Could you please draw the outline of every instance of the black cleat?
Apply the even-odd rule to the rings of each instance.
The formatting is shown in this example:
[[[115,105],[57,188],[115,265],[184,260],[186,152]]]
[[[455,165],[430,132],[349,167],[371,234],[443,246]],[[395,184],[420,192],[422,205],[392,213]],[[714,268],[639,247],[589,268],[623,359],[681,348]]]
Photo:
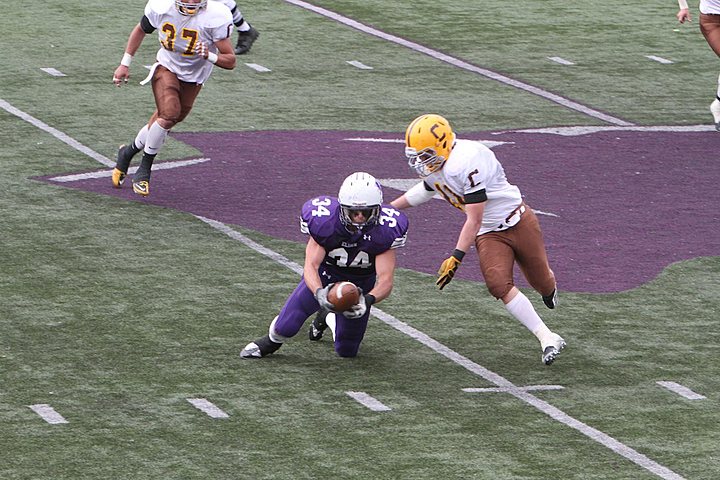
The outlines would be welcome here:
[[[250,343],[241,351],[240,356],[243,358],[260,358],[271,354],[278,350],[282,345],[282,343],[273,342],[268,335],[264,336]]]
[[[328,310],[321,309],[317,314],[312,323],[309,332],[309,339],[312,341],[319,341],[322,337],[324,332],[328,326],[326,322],[326,318],[329,312]]]
[[[250,26],[250,29],[244,32],[238,32],[238,36],[236,46],[234,51],[236,55],[241,55],[247,53],[251,48],[256,39],[259,37],[259,32],[254,28]]]
[[[554,309],[558,304],[558,298],[557,287],[550,295],[546,296],[542,296],[542,299],[547,308],[552,309]]]

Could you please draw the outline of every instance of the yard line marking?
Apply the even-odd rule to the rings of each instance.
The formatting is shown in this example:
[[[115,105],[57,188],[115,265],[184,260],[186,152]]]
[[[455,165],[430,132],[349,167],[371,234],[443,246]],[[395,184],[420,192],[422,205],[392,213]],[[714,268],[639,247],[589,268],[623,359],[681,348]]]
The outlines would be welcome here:
[[[652,55],[646,55],[645,57],[651,60],[658,62],[662,64],[673,64],[674,62],[670,60],[658,56]]]
[[[254,70],[261,73],[270,72],[271,72],[271,69],[255,63],[246,63],[245,65]]]
[[[376,399],[365,392],[361,392],[347,391],[346,394],[355,400],[369,409],[373,411],[389,411],[392,409],[386,406]]]
[[[561,96],[490,70],[469,63],[457,58],[422,45],[382,31],[366,25],[336,13],[301,0],[285,0],[286,2],[316,13],[363,32],[397,44],[457,67],[544,98],[555,103],[597,119],[616,125],[635,125],[632,123],[591,108]]]
[[[48,404],[35,404],[33,405],[29,405],[28,407],[41,417],[45,421],[50,424],[62,424],[69,423],[65,418],[56,411]]]
[[[374,68],[364,64],[361,62],[354,60],[350,61],[345,62],[359,69],[366,70],[371,70]]]
[[[378,308],[374,307],[372,311],[375,317],[392,327],[424,345],[474,374],[483,378],[499,387],[507,389],[507,393],[528,404],[557,421],[570,427],[652,473],[666,480],[685,480],[682,476],[608,435],[570,416],[559,409],[521,389],[502,376],[474,362],[437,341],[420,331]],[[278,263],[301,275],[303,267],[280,254],[261,245],[222,223],[205,217],[194,215],[195,217],[231,237],[241,242],[258,253],[267,256]]]
[[[205,413],[212,418],[229,418],[229,415],[222,410],[211,402],[204,398],[190,398],[185,399],[199,410]]]
[[[0,98],[0,107],[7,111],[7,112],[16,116],[38,128],[47,132],[57,139],[103,164],[114,168],[115,162],[85,146],[65,134],[24,112],[14,107],[4,100]]]
[[[364,142],[377,143],[395,143],[404,144],[406,140],[398,138],[394,139],[374,138],[368,137],[355,137],[351,138],[346,138],[342,141]],[[514,144],[514,142],[497,141],[487,140],[474,140],[479,142],[492,149],[496,146],[507,144]]]
[[[577,136],[601,132],[620,131],[655,132],[696,132],[715,131],[714,125],[675,126],[640,126],[634,125],[632,126],[585,126],[563,127],[549,127],[532,129],[512,130],[493,132],[493,134],[501,134],[510,132],[515,133],[541,133],[554,134],[564,136]]]
[[[575,65],[575,63],[557,56],[552,56],[554,57],[546,57],[550,60],[557,63],[564,65]]]
[[[49,179],[49,180],[62,183],[88,179],[108,177],[112,177],[112,170],[99,170],[101,171],[88,172],[80,174],[74,174],[55,177]],[[153,170],[160,170],[177,168],[206,162],[211,160],[209,158],[198,158],[194,159],[177,161],[170,161],[153,164]],[[138,170],[138,166],[128,168],[128,174],[133,174]]]
[[[52,76],[59,77],[63,77],[68,76],[55,68],[48,67],[46,68],[39,68],[43,71],[51,75]]]
[[[462,391],[469,393],[509,393],[509,388],[498,387],[494,388],[463,388]],[[531,385],[529,386],[519,387],[515,387],[516,390],[521,391],[551,390],[561,390],[565,388],[560,385]]]
[[[688,388],[675,382],[669,381],[657,381],[656,383],[661,386],[687,399],[692,400],[699,400],[706,399],[706,397],[700,394],[695,393],[695,392]]]

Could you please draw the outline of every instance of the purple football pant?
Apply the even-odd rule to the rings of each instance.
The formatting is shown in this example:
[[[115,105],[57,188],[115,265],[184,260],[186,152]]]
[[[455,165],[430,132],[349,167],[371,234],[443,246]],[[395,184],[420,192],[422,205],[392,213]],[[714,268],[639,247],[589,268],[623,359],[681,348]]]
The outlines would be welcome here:
[[[303,278],[293,292],[286,301],[275,324],[275,330],[278,334],[288,338],[295,336],[300,330],[307,319],[319,310],[319,305],[315,298],[314,293],[309,290]],[[341,313],[336,313],[336,324],[334,346],[336,353],[342,357],[356,357],[368,324],[370,309],[369,307],[362,317],[355,319],[347,319]],[[376,278],[372,277],[362,281],[355,279],[351,280],[366,293],[374,286]],[[333,282],[342,281],[333,278]]]

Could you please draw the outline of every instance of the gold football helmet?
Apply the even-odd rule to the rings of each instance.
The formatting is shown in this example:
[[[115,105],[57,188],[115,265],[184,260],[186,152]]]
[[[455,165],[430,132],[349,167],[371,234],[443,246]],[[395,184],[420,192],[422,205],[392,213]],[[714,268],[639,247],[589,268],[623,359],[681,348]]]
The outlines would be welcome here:
[[[180,14],[186,16],[190,16],[194,15],[199,12],[199,9],[207,7],[207,0],[201,0],[196,3],[191,1],[183,0],[176,0],[175,3],[176,7]]]
[[[418,117],[410,123],[406,131],[405,141],[406,145],[405,152],[409,165],[422,177],[426,177],[442,168],[447,160],[454,145],[456,137],[448,121],[442,116],[435,114],[426,114]]]

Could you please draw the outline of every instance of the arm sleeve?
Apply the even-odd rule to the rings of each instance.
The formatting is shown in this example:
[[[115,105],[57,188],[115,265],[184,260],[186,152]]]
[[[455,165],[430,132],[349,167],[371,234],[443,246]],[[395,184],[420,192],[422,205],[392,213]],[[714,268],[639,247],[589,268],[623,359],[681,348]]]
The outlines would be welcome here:
[[[150,22],[150,21],[146,15],[143,15],[142,19],[141,17],[140,25],[143,31],[147,34],[149,34],[155,31],[156,30],[155,26],[154,28]]]

